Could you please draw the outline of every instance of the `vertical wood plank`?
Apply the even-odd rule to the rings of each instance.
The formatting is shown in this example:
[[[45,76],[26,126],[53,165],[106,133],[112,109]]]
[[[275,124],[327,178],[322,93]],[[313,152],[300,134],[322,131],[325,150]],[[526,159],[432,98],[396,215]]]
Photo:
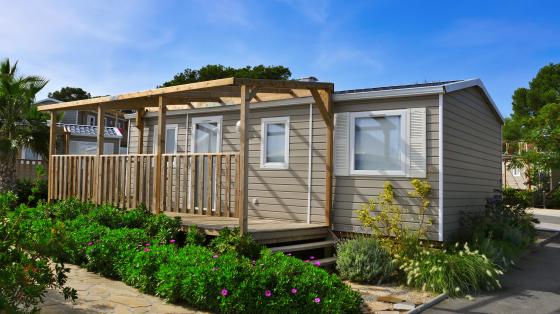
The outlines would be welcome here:
[[[132,162],[133,156],[129,155],[126,159],[126,169],[125,167],[127,177],[126,178],[126,208],[131,208],[132,194],[132,169],[133,167]]]
[[[248,165],[249,147],[248,119],[249,121],[250,110],[247,99],[249,92],[246,85],[241,85],[240,90],[240,143],[239,162],[238,166],[239,170],[239,179],[238,183],[239,189],[239,198],[236,200],[239,205],[239,212],[238,210],[240,234],[246,234],[248,231],[248,195],[247,197],[248,189]]]
[[[203,206],[203,188],[204,166],[204,157],[203,155],[199,155],[198,157],[197,155],[197,166],[198,170],[197,179],[197,185],[198,207],[198,211],[199,215],[204,213]]]
[[[51,202],[55,197],[55,186],[58,178],[57,177],[54,170],[55,166],[55,161],[53,157],[55,153],[56,145],[56,129],[57,119],[55,111],[50,111],[50,124],[49,135],[48,168],[48,202]]]
[[[166,203],[164,208],[169,211],[173,211],[173,196],[172,198],[173,192],[173,156],[169,155],[166,157],[167,162],[163,164],[166,168],[167,178],[166,184],[167,188],[166,194],[164,194],[166,197]]]
[[[154,207],[156,214],[159,214],[161,210],[160,203],[162,195],[161,177],[162,167],[162,153],[165,146],[166,116],[166,108],[163,96],[158,96],[158,141],[156,147],[156,167],[154,176],[155,182],[154,186],[155,190],[154,197]]]
[[[96,197],[96,201],[99,205],[101,202],[100,193],[102,186],[102,173],[101,168],[100,157],[104,152],[104,135],[105,127],[104,123],[105,111],[103,107],[98,105],[97,108],[97,147],[96,154],[97,162],[96,160],[97,167],[95,184],[97,193]]]
[[[212,201],[213,173],[213,157],[210,153],[207,157],[208,158],[207,167],[207,174],[206,172],[207,184],[205,185],[205,189],[207,194],[207,215],[210,216],[212,215]]]
[[[196,156],[192,156],[189,158],[190,162],[190,177],[189,181],[190,187],[190,202],[189,213],[195,213],[195,191],[196,183],[195,185],[196,171]]]
[[[218,154],[217,156],[216,154],[216,167],[215,188],[215,192],[216,190],[215,199],[215,212],[218,216],[222,216],[221,195],[222,169],[222,155]]]
[[[229,156],[226,156],[226,172],[225,174],[226,176],[225,181],[226,179],[225,185],[226,183],[225,198],[225,206],[226,216],[231,217],[231,206],[230,202],[231,192],[231,155],[227,155]]]
[[[147,156],[146,167],[147,167],[146,172],[146,199],[145,204],[148,208],[152,209],[152,201],[151,197],[152,197],[151,189],[153,184],[152,183],[152,176],[151,174],[153,173],[152,164],[154,162],[153,157],[154,156],[151,155]]]
[[[182,179],[183,188],[181,191],[183,203],[182,201],[182,212],[186,213],[188,205],[187,206],[188,198],[188,186],[187,182],[188,176],[188,155],[183,155],[185,156],[182,156],[183,161],[182,164],[183,164],[182,171],[183,176]]]
[[[180,183],[181,185],[180,176],[181,160],[181,156],[176,154],[175,159],[174,171],[175,175],[175,206],[176,212],[180,212],[180,190],[181,192]]]

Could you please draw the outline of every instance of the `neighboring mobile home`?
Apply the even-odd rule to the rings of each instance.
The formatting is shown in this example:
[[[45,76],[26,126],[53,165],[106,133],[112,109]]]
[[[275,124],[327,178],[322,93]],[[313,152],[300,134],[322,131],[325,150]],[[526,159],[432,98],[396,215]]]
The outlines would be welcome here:
[[[185,109],[166,111],[160,99],[158,112],[143,112],[127,116],[131,121],[129,145],[129,159],[103,164],[104,169],[116,169],[126,185],[135,181],[134,187],[125,188],[124,194],[135,193],[139,200],[164,211],[189,213],[195,208],[212,208],[198,213],[213,216],[222,216],[222,208],[241,197],[242,201],[233,205],[236,215],[242,213],[244,196],[248,218],[274,220],[292,223],[326,224],[335,231],[363,232],[354,210],[381,192],[384,182],[394,184],[397,201],[404,209],[404,220],[413,225],[418,222],[418,203],[408,196],[413,178],[425,179],[432,185],[431,204],[427,213],[432,222],[429,233],[431,239],[445,241],[458,229],[460,212],[482,210],[487,199],[493,197],[501,186],[501,130],[503,119],[481,81],[477,79],[372,88],[333,92],[325,82],[301,82],[275,83],[264,80],[231,79],[229,86],[263,83],[276,89],[289,88],[293,97],[271,100],[256,92],[248,98],[250,103],[241,106],[227,105],[220,99],[211,105],[206,101],[196,106],[189,102]],[[168,93],[189,92],[197,88],[210,89],[204,85],[187,84],[175,89],[159,89],[105,99],[108,107],[131,97],[155,97]],[[158,153],[162,156],[161,183],[148,176],[156,174]],[[235,192],[230,198],[224,190],[235,183]],[[124,163],[136,164],[137,170],[126,172]],[[330,126],[334,120],[334,142],[329,142]],[[160,193],[158,185],[164,190],[159,202],[152,199]],[[116,204],[123,204],[130,200],[117,196]],[[68,106],[95,105],[91,103],[69,103]],[[53,198],[61,198],[53,185]],[[65,107],[49,107],[42,110],[60,110]],[[243,172],[249,182],[231,183],[243,179]],[[247,158],[247,169],[243,170],[243,158]],[[309,89],[307,94],[293,92]],[[165,130],[158,130],[159,125],[165,125]],[[328,195],[332,191],[332,205]],[[246,142],[239,141],[245,134]],[[334,158],[329,157],[330,148]]]

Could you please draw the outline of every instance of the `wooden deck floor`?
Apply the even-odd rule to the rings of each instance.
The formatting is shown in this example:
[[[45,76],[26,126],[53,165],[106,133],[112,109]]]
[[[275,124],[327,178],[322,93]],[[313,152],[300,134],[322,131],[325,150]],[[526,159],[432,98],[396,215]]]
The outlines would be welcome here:
[[[269,244],[294,241],[299,241],[322,238],[327,236],[329,231],[328,226],[320,224],[311,224],[269,219],[253,218],[249,218],[248,225],[249,232],[257,242],[264,244]],[[204,231],[207,235],[217,235],[219,231],[224,228],[234,228],[238,226],[238,218],[230,217],[223,217],[199,215],[171,212],[165,212],[166,215],[173,217],[180,217],[183,225],[186,226],[195,225]]]

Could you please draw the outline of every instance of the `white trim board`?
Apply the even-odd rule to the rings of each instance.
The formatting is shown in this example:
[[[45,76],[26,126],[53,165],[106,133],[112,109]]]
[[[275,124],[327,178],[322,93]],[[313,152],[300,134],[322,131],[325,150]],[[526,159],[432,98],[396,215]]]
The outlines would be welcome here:
[[[444,212],[443,208],[444,204],[444,200],[443,196],[444,192],[443,186],[444,182],[443,169],[443,113],[443,106],[444,102],[443,97],[444,93],[440,93],[438,97],[438,111],[439,115],[438,128],[438,162],[439,166],[438,179],[439,188],[438,193],[439,197],[438,202],[438,238],[439,241],[443,241],[444,238],[443,233],[443,216]]]

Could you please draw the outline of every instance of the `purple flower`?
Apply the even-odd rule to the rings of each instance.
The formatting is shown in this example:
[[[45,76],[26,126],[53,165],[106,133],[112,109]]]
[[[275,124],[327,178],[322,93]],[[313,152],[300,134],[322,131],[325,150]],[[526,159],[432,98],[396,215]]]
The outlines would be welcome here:
[[[316,266],[320,266],[322,264],[318,261],[317,261],[313,264]]]
[[[303,261],[307,263],[311,261],[309,260],[305,260],[306,261]]]
[[[214,259],[219,257],[219,255],[214,255],[213,257]]]
[[[289,256],[292,256],[292,253],[288,253],[285,255]]]
[[[314,300],[314,302],[318,304],[319,303],[321,302],[321,299],[318,297],[317,296]]]
[[[168,242],[172,243],[175,243],[175,239],[172,239]]]
[[[221,291],[221,295],[225,297],[227,296],[229,292],[228,291],[227,289],[223,288]]]
[[[150,243],[146,243],[145,246],[150,246],[151,244]]]
[[[271,297],[272,293],[270,290],[265,290],[265,292],[264,293],[266,297]]]
[[[215,271],[219,269],[218,267],[213,267],[213,271]]]
[[[297,288],[292,288],[291,291],[292,294],[297,294],[298,290]]]
[[[144,248],[145,253],[146,252],[150,252],[150,249],[146,247],[147,248]]]
[[[93,242],[89,242],[88,245],[88,246],[92,246],[93,244]]]
[[[316,258],[314,256],[310,256],[309,258],[310,260],[314,260]]]

